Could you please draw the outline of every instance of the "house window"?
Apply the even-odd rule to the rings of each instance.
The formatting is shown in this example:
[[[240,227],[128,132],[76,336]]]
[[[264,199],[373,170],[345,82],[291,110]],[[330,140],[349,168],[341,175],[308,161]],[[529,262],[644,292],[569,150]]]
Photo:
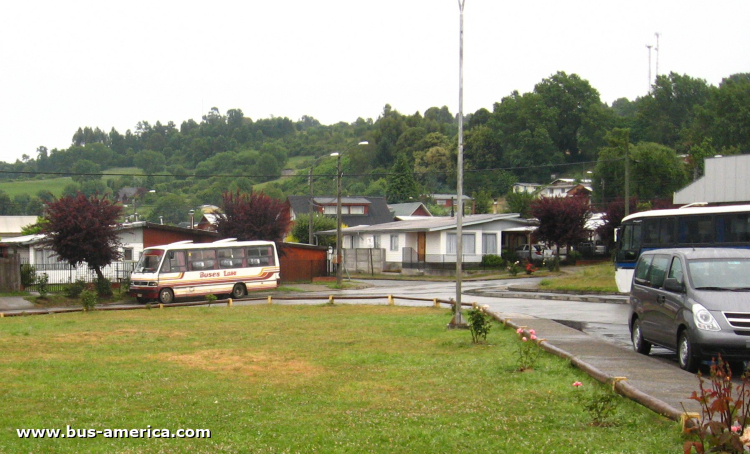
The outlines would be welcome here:
[[[462,246],[463,250],[463,255],[475,254],[475,236],[474,232],[469,234],[463,234],[462,236],[463,242]],[[446,254],[457,254],[457,234],[453,233],[448,233],[447,237]]]
[[[124,248],[123,251],[123,260],[128,261],[132,261],[133,259],[133,248]]]
[[[381,246],[381,240],[380,235],[374,235],[373,238],[373,247],[377,249],[379,249]]]
[[[482,254],[497,254],[497,234],[494,233],[490,234],[486,234],[482,233]]]
[[[353,247],[353,237],[349,235],[345,235],[343,238],[343,248],[347,249],[352,249]]]
[[[333,215],[337,214],[337,207],[335,206],[324,206],[323,209],[323,213],[326,214],[333,214]]]
[[[398,251],[399,249],[399,236],[397,235],[390,235],[390,251]]]
[[[351,206],[350,209],[350,214],[357,215],[361,215],[365,214],[364,206]]]
[[[443,199],[440,199],[436,200],[437,205],[442,206],[446,206],[447,204],[447,200]]]

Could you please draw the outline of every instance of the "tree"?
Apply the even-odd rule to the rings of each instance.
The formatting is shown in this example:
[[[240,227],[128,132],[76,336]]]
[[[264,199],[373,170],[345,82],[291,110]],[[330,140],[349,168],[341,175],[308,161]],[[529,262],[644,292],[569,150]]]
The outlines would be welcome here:
[[[538,238],[542,241],[560,246],[567,246],[576,245],[586,239],[588,235],[585,226],[591,214],[588,198],[583,196],[575,196],[573,197],[542,197],[533,202],[530,210],[532,215],[539,220],[539,226],[536,233]]]
[[[388,184],[386,196],[388,203],[401,203],[416,199],[420,194],[419,188],[415,179],[407,158],[404,154],[399,154],[395,162],[387,179]]]
[[[472,194],[475,204],[475,214],[487,214],[492,212],[492,208],[494,200],[490,192],[486,190],[480,190]]]
[[[735,147],[743,154],[750,153],[750,73],[734,74],[723,80],[718,88],[711,88],[709,99],[704,106],[696,106],[695,112],[696,118],[692,130],[692,143],[697,144],[707,137],[711,139],[715,148],[723,154],[727,154],[726,150]]]
[[[99,165],[89,160],[82,159],[75,162],[72,167],[73,174],[70,178],[75,182],[81,184],[87,181],[100,180],[101,178],[101,169]]]
[[[307,244],[309,235],[309,214],[301,214],[296,217],[291,233],[297,242]],[[336,218],[328,216],[318,215],[313,215],[313,231],[316,232],[320,231],[333,230],[337,228],[337,223]],[[336,242],[335,235],[318,236],[318,245],[322,246],[331,247],[335,246]]]
[[[166,161],[164,156],[161,152],[149,150],[142,150],[135,155],[133,161],[135,166],[143,170],[145,174],[149,175],[158,173],[164,171]]]
[[[191,206],[186,199],[182,196],[174,194],[167,194],[159,198],[150,214],[147,218],[149,222],[158,223],[162,222],[166,224],[176,225],[183,221],[187,220],[189,211]]]
[[[266,195],[262,192],[249,194],[238,192],[223,192],[222,201],[223,212],[219,214],[217,230],[225,238],[235,238],[241,241],[248,240],[264,240],[282,242],[288,230],[290,222],[289,211],[283,203]]]
[[[511,213],[519,213],[522,218],[530,218],[530,209],[531,205],[536,199],[536,195],[532,193],[522,192],[514,192],[512,191],[506,195],[506,212]]]
[[[689,146],[686,140],[687,133],[696,115],[696,107],[705,105],[710,96],[711,91],[705,80],[692,78],[686,75],[680,75],[673,72],[668,75],[658,75],[651,94],[639,100],[637,119],[639,131],[636,135],[640,140],[657,143],[684,151]]]
[[[121,257],[117,232],[117,220],[121,215],[122,207],[106,199],[101,199],[95,196],[87,197],[80,193],[75,196],[65,196],[48,204],[42,224],[42,231],[46,236],[45,244],[52,248],[60,260],[75,266],[85,262],[96,274],[101,281],[104,277],[101,269]]]
[[[565,155],[568,161],[586,160],[594,157],[598,147],[603,141],[601,137],[597,137],[597,132],[608,122],[607,113],[603,107],[599,97],[599,93],[585,80],[574,74],[569,75],[564,72],[558,72],[535,86],[534,92],[539,95],[554,117],[554,127],[548,131],[559,152]]]

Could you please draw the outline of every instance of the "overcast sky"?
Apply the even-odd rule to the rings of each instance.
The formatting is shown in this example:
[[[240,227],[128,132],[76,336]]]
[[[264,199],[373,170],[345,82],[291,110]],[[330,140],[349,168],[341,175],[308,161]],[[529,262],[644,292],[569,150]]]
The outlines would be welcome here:
[[[142,120],[180,123],[191,118],[197,121],[213,106],[224,112],[237,107],[252,118],[313,116],[324,124],[355,121],[358,117],[377,119],[386,103],[406,115],[445,105],[454,113],[458,112],[459,10],[457,0],[363,0],[127,1],[28,1],[4,1],[0,7],[0,161],[13,162],[25,154],[35,159],[37,146],[67,149],[77,128],[87,126],[124,133]],[[683,73],[715,85],[731,74],[750,71],[750,0],[536,1],[466,0],[464,15],[464,113],[489,108],[514,90],[530,92],[536,83],[560,70],[580,75],[599,91],[602,101],[609,103],[620,97],[634,99],[648,92],[648,44],[656,45],[655,32],[660,32],[659,73]],[[656,52],[652,51],[652,76],[656,74]]]

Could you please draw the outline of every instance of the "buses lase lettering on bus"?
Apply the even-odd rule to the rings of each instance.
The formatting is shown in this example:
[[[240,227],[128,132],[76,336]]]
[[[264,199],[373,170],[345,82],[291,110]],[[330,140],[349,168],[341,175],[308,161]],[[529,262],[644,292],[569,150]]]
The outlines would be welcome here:
[[[234,271],[223,271],[223,273],[217,272],[200,272],[200,278],[210,278],[226,276],[236,276],[238,272]]]

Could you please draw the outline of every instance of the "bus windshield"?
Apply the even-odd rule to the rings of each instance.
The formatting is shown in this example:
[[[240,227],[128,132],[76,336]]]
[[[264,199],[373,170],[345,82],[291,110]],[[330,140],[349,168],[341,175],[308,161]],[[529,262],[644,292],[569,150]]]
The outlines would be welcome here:
[[[161,261],[164,251],[160,249],[148,249],[144,251],[144,252],[136,266],[134,270],[137,273],[141,273],[146,272],[151,273],[156,272]]]

